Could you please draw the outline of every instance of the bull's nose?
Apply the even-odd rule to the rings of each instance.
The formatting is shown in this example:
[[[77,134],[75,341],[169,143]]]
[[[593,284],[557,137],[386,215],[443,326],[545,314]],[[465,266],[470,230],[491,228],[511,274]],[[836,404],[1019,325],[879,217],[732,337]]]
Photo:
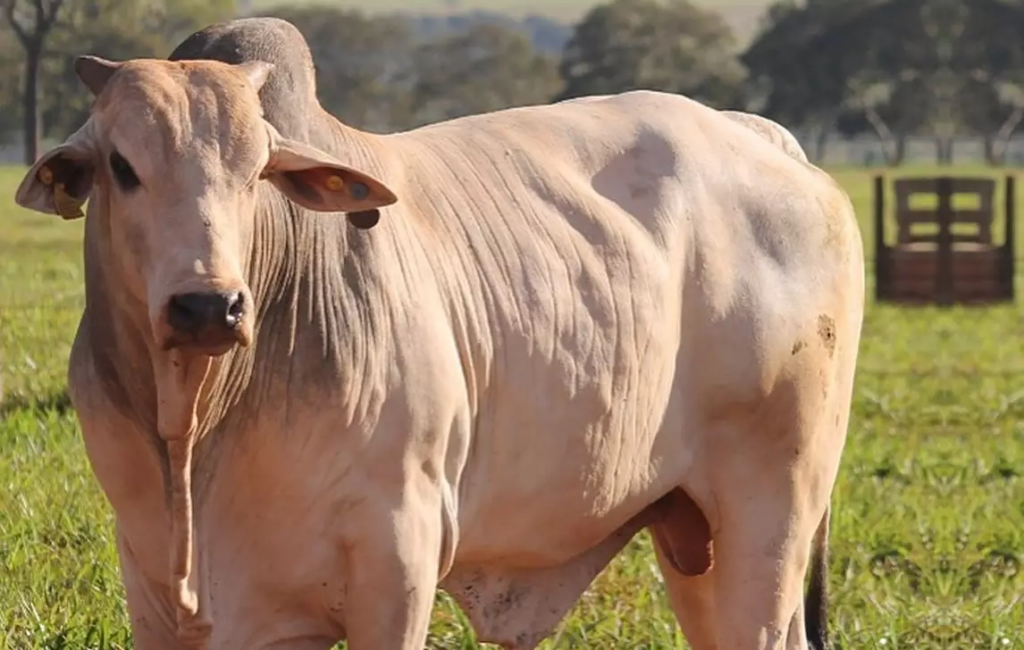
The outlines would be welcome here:
[[[168,324],[177,331],[195,333],[208,328],[223,329],[233,329],[237,327],[244,313],[244,300],[241,292],[193,292],[173,295],[168,304],[167,312]]]

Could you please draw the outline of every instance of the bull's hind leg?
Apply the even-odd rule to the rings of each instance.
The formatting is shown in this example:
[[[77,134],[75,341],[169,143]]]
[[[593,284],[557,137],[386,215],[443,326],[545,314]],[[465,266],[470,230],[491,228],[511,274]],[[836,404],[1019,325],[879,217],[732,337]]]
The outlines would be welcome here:
[[[802,495],[795,494],[780,484],[761,484],[765,491],[760,495],[749,491],[722,508],[722,527],[715,539],[718,562],[715,573],[714,597],[717,647],[738,650],[804,650],[803,626],[791,624],[801,608],[803,585],[815,524],[821,513],[812,507]],[[791,629],[796,637],[787,642]]]
[[[714,583],[716,574],[712,566],[704,573],[697,575],[680,562],[677,540],[686,540],[691,548],[710,540],[709,530],[705,537],[706,521],[701,521],[703,514],[694,515],[695,503],[693,508],[669,513],[662,522],[651,527],[654,549],[665,582],[671,608],[692,650],[716,650],[720,647],[716,641],[715,602]],[[815,536],[810,571],[810,581],[804,601],[800,603],[790,622],[786,644],[787,650],[828,650],[827,617],[827,602],[828,512],[826,510]]]
[[[825,517],[845,435],[846,416],[836,417],[836,409],[849,401],[820,399],[829,392],[804,381],[779,385],[749,419],[719,424],[712,436],[718,443],[712,451],[714,472],[710,479],[717,512],[713,535],[714,558],[713,587],[715,639],[720,650],[806,650],[807,644],[804,625],[800,624],[805,578],[819,525]]]
[[[811,363],[795,364],[780,373],[779,379],[755,407],[719,411],[700,436],[706,442],[688,480],[699,493],[702,510],[680,489],[675,490],[670,514],[651,528],[674,611],[694,650],[808,650],[804,605],[804,584],[813,549],[823,554],[827,533],[826,513],[844,442],[852,382],[826,360],[808,359]],[[821,612],[812,593],[808,611],[813,619]],[[811,624],[817,638],[825,636],[821,624]],[[819,592],[824,576],[817,575]]]

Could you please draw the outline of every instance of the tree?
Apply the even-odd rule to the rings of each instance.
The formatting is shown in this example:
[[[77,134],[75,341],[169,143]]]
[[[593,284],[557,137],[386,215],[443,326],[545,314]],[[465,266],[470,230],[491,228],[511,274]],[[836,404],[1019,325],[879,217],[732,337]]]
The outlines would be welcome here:
[[[985,138],[986,157],[991,164],[1004,164],[1009,141],[1024,119],[1024,45],[1019,36],[1024,30],[1024,4],[989,0],[971,0],[964,5],[951,62],[952,71],[959,78],[961,90],[954,99],[963,127]]]
[[[944,73],[944,53],[941,45],[948,31],[949,16],[931,0],[885,0],[881,2],[869,2],[828,33],[834,44],[838,39],[837,29],[845,35],[847,52],[838,53],[847,61],[842,120],[847,123],[859,121],[874,131],[883,146],[888,162],[893,165],[901,163],[905,157],[905,141],[910,134],[936,136],[940,152],[952,150],[952,140],[956,130],[955,121],[943,99],[956,91],[948,74]]]
[[[489,10],[474,10],[464,12],[439,14],[427,13],[407,17],[415,37],[421,41],[434,40],[464,32],[484,24],[500,26],[511,30],[520,32],[527,36],[535,49],[542,53],[556,56],[560,55],[572,31],[572,27],[548,17],[532,14],[519,19],[507,13]]]
[[[652,89],[683,94],[720,108],[735,107],[739,100],[738,89],[744,73],[735,56],[735,40],[730,28],[718,13],[698,8],[686,0],[613,0],[591,10],[576,27],[564,51],[560,71],[566,86],[558,99],[599,94],[607,94],[636,89]]]
[[[422,124],[516,106],[545,103],[551,100],[562,86],[554,59],[535,51],[526,35],[498,25],[484,23],[472,27],[461,33],[423,44],[415,52],[415,76],[413,95],[417,122]]]
[[[92,95],[84,90],[73,67],[75,57],[81,54],[92,54],[115,60],[145,57],[163,58],[186,36],[197,29],[232,16],[234,12],[234,0],[69,0],[50,37],[40,74],[41,86],[47,90],[40,102],[45,135],[61,138],[74,131],[87,117],[92,101]]]
[[[1,29],[0,34],[0,141],[4,144],[12,144],[12,139],[23,127],[22,110],[21,106],[23,96],[21,83],[24,55],[23,48],[11,29]]]
[[[375,131],[388,131],[407,126],[412,122],[410,104],[411,64],[414,41],[408,23],[400,18],[369,16],[354,10],[341,10],[324,6],[270,8],[265,14],[288,20],[296,26],[308,42],[316,70],[318,98],[325,109],[346,123],[358,128]]]
[[[38,157],[39,144],[41,133],[41,122],[39,112],[39,71],[47,38],[56,22],[65,0],[1,0],[6,20],[17,37],[24,51],[24,81],[22,110],[23,116],[25,161],[27,165],[33,165]]]
[[[903,157],[905,139],[910,134],[935,128],[939,123],[933,98],[938,85],[947,78],[942,76],[936,30],[942,31],[944,14],[933,12],[933,0],[814,0],[801,7],[792,2],[780,2],[771,9],[761,31],[741,58],[748,69],[748,91],[759,111],[786,124],[816,128],[819,144],[810,152],[813,159],[821,158],[826,135],[837,127],[847,135],[873,129],[882,143],[890,163],[895,164]]]
[[[476,13],[445,23],[386,16],[369,16],[357,11],[318,6],[272,9],[265,13],[283,18],[295,24],[309,44],[316,70],[318,98],[325,109],[347,124],[370,131],[384,132],[404,129],[444,119],[525,104],[549,101],[560,85],[554,60],[534,50],[529,37],[510,23],[492,24]],[[423,41],[415,38],[414,29],[427,35]]]

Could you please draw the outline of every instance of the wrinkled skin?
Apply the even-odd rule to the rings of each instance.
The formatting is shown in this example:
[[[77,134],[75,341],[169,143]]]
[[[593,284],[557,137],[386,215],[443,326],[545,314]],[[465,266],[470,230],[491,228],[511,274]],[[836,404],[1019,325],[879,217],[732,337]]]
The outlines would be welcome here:
[[[800,650],[823,639],[829,501],[846,435],[863,304],[863,252],[850,201],[829,178],[750,125],[680,97],[640,92],[467,118],[386,137],[361,133],[337,123],[317,105],[308,48],[287,22],[248,18],[191,36],[167,61],[78,61],[79,77],[98,98],[87,125],[30,169],[16,197],[20,205],[73,219],[86,197],[86,306],[69,363],[69,383],[92,467],[116,514],[118,547],[137,649],[325,648],[345,637],[351,650],[423,648],[436,588],[452,592],[483,640],[511,650],[530,650],[551,632],[589,583],[637,531],[650,528],[676,617],[694,650]],[[803,603],[803,580],[810,567],[811,590]]]

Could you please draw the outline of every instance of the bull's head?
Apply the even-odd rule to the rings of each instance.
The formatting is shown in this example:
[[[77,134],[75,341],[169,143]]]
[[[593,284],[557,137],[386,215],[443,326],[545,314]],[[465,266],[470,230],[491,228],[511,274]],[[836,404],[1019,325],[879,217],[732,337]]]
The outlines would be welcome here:
[[[283,137],[262,116],[258,94],[273,66],[258,61],[233,66],[215,61],[183,62],[148,60],[113,62],[91,56],[76,60],[76,73],[97,98],[87,122],[61,145],[46,153],[28,172],[15,195],[18,205],[71,219],[83,216],[81,205],[88,199],[112,252],[126,291],[146,310],[155,348],[218,356],[237,344],[248,345],[253,335],[253,300],[242,271],[252,231],[258,184],[265,178],[296,203],[315,211],[361,212],[392,204],[397,198],[380,181],[344,165],[318,149]]]

